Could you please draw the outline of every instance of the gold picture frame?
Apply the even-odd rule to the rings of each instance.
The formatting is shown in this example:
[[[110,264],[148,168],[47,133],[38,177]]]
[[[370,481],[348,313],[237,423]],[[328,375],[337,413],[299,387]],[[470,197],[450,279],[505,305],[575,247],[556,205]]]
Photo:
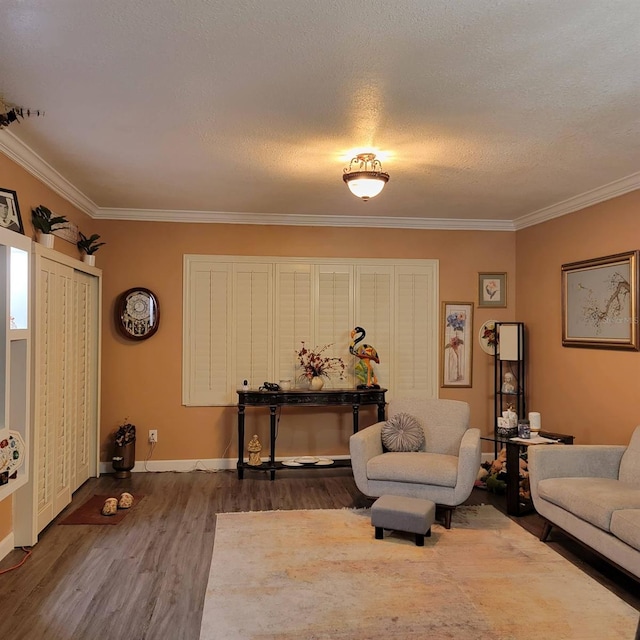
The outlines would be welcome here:
[[[573,347],[639,350],[638,281],[639,252],[635,250],[594,259],[570,263],[562,265],[562,346]]]
[[[474,304],[470,302],[442,302],[442,366],[441,387],[472,387],[473,339],[473,316]]]

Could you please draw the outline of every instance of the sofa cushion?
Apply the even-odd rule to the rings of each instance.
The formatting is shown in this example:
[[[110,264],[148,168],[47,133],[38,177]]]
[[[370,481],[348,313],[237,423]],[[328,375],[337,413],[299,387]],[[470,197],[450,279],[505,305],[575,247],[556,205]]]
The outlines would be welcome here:
[[[611,520],[611,533],[624,542],[635,548],[636,550],[640,551],[640,509],[621,509],[613,513]]]
[[[385,422],[381,430],[381,438],[384,446],[388,451],[397,452],[405,452],[418,451],[423,447],[425,439],[423,428],[415,417],[407,413],[402,412],[394,415]]]
[[[455,487],[457,479],[458,458],[453,456],[420,452],[409,452],[397,453],[389,452],[371,458],[367,464],[367,476],[369,480],[392,481],[422,484],[428,484],[447,487]]]
[[[588,478],[549,478],[542,480],[538,483],[538,492],[541,498],[550,502],[603,530],[610,531],[612,513],[619,509],[631,509],[640,508],[640,490],[618,480],[606,478]]]
[[[619,472],[619,480],[634,486],[640,490],[640,426],[638,426],[633,433],[629,444],[621,460]]]

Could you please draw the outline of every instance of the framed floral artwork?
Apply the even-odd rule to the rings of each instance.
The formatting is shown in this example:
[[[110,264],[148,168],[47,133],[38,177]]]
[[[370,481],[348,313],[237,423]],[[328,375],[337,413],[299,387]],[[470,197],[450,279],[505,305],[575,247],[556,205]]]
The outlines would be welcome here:
[[[562,265],[562,346],[639,350],[639,310],[638,306],[639,258],[638,250]]]
[[[507,273],[486,273],[482,272],[478,274],[478,307],[483,308],[487,307],[502,308],[507,308]]]
[[[443,338],[442,365],[442,387],[472,387],[473,323],[473,303],[465,302],[442,302],[442,334]]]

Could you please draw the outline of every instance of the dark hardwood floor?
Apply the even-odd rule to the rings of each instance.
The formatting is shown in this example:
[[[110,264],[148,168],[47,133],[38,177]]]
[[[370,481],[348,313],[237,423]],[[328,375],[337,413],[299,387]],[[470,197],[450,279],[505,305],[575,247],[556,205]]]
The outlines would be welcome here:
[[[15,640],[122,640],[197,640],[214,538],[216,513],[253,510],[357,508],[372,504],[356,489],[350,469],[281,471],[272,483],[264,472],[247,472],[244,481],[238,481],[235,472],[139,473],[124,481],[109,475],[87,481],[74,495],[73,502],[40,536],[40,540],[23,566],[0,576],[0,637]],[[549,545],[628,603],[640,610],[640,590],[637,582],[618,571],[554,529]],[[118,526],[82,525],[58,526],[58,522],[94,494],[118,495],[123,489],[143,498]],[[475,489],[467,504],[491,503],[504,512],[504,498]],[[542,529],[542,519],[535,514],[513,519],[537,537]],[[16,549],[0,563],[0,571],[18,563],[25,553]]]

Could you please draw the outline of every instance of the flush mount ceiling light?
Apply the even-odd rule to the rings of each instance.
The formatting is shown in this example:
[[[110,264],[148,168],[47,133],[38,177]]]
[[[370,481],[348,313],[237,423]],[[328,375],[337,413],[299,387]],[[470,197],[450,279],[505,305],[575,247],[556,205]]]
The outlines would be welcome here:
[[[371,198],[377,196],[383,189],[389,178],[389,174],[382,171],[382,167],[380,162],[373,153],[362,153],[352,158],[348,167],[344,169],[343,179],[352,193],[366,202]]]

